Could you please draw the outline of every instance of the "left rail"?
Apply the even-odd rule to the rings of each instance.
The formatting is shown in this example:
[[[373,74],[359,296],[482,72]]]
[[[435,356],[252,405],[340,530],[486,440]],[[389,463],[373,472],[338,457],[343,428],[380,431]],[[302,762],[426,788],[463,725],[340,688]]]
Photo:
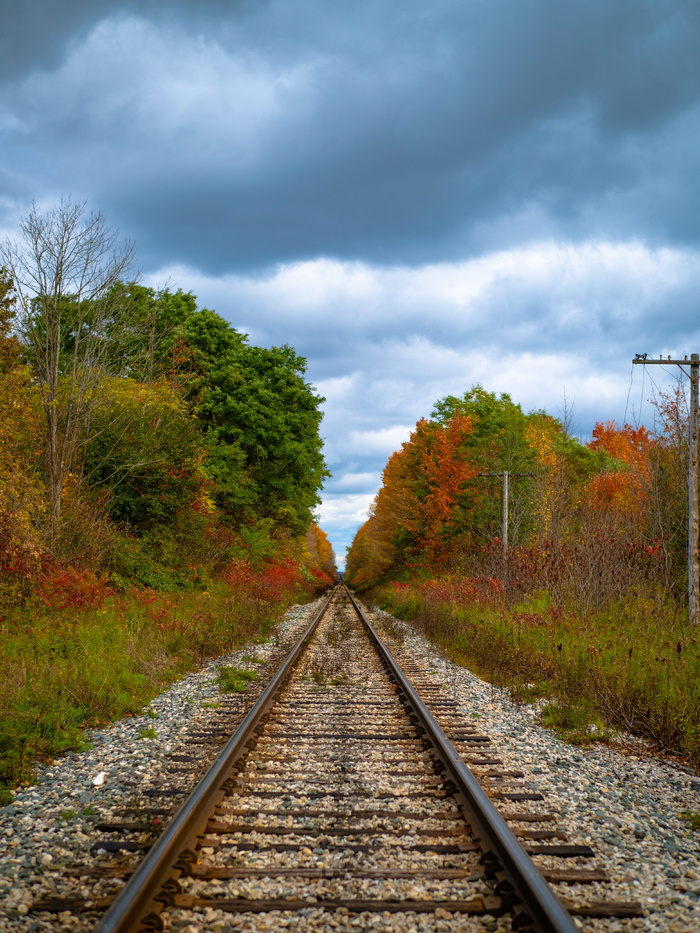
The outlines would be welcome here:
[[[167,900],[167,882],[177,870],[178,862],[192,850],[198,837],[202,835],[213,810],[225,795],[224,785],[229,778],[236,761],[245,753],[246,745],[250,742],[333,599],[336,590],[333,589],[266,688],[191,795],[176,814],[135,871],[96,928],[95,933],[131,933],[135,930],[158,925],[149,923],[149,915],[155,913]]]

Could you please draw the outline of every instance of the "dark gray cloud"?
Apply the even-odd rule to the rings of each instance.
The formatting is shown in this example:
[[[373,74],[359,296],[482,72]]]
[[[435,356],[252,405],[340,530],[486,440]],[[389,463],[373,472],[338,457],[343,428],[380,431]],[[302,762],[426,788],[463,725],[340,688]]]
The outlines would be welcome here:
[[[0,33],[0,81],[15,81],[34,69],[51,70],[58,66],[70,49],[84,40],[95,25],[105,18],[117,15],[137,15],[150,17],[156,21],[170,21],[177,19],[193,28],[211,30],[216,28],[215,21],[234,15],[245,15],[247,9],[266,9],[268,0],[167,0],[70,0],[10,0],[13,8],[3,10],[3,27]]]
[[[330,4],[316,0],[290,4],[279,1],[260,5],[215,3],[47,4],[45,14],[69,8],[66,20],[53,34],[49,17],[5,96],[6,123],[5,150],[14,179],[4,194],[23,197],[31,183],[24,168],[29,157],[51,188],[87,189],[139,241],[146,264],[186,260],[210,271],[257,267],[324,254],[391,262],[423,262],[488,248],[494,223],[500,238],[510,222],[514,241],[552,234],[584,239],[599,226],[656,241],[698,242],[698,205],[685,195],[698,168],[698,152],[683,152],[679,144],[699,131],[700,7],[677,0],[644,0],[517,3],[512,0],[381,3]],[[517,215],[527,203],[539,204],[540,223],[518,228]],[[25,7],[17,18],[20,41],[31,23]]]
[[[341,552],[375,490],[384,461],[438,398],[481,382],[490,390],[510,392],[525,408],[558,409],[566,392],[584,434],[596,420],[642,416],[652,383],[629,371],[634,352],[682,354],[700,349],[697,298],[700,282],[700,5],[694,0],[361,0],[343,4],[319,0],[27,0],[5,17],[0,38],[0,227],[10,234],[31,198],[53,204],[62,193],[85,198],[137,242],[147,281],[189,288],[261,344],[290,343],[309,359],[309,377],[326,397],[327,456],[334,471],[324,506],[328,529]]]

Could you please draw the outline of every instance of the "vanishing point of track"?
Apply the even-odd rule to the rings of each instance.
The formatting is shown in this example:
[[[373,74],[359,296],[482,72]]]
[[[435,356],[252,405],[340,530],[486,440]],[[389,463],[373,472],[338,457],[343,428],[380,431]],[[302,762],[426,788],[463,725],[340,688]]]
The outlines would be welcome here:
[[[542,799],[507,784],[520,773],[500,771],[488,738],[456,716],[447,699],[420,683],[419,670],[403,671],[345,587],[336,587],[199,784],[151,848],[100,922],[98,933],[132,933],[169,927],[168,911],[194,928],[208,929],[214,912],[276,916],[274,912],[328,912],[340,918],[362,914],[431,913],[437,918],[511,916],[511,928],[572,933],[577,927],[547,881],[601,881],[601,872],[551,868],[552,857],[583,859],[593,854],[587,847],[557,844],[560,834],[548,827],[553,815],[533,810],[528,801]],[[612,902],[571,910],[585,916],[630,916],[636,907]],[[497,798],[524,808],[501,815],[492,802]],[[546,871],[535,866],[537,856],[548,858]],[[519,825],[517,838],[507,824]]]

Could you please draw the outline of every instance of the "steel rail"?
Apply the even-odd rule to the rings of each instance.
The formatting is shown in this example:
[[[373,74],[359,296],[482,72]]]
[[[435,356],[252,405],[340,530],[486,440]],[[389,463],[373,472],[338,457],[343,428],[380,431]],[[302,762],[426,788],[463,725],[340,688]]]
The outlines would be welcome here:
[[[226,794],[222,786],[230,776],[232,768],[253,736],[331,602],[337,588],[331,592],[286,659],[191,795],[184,803],[139,865],[96,928],[95,933],[132,933],[142,927],[148,916],[162,900],[158,897],[184,851],[192,848],[197,838],[203,834],[213,809]]]
[[[347,594],[359,617],[365,625],[373,642],[400,691],[425,730],[425,734],[444,766],[461,799],[469,821],[479,839],[484,854],[492,853],[521,902],[532,926],[542,933],[575,933],[576,927],[572,919],[509,828],[450,740],[401,669],[390,650],[383,642],[350,592],[346,589]]]

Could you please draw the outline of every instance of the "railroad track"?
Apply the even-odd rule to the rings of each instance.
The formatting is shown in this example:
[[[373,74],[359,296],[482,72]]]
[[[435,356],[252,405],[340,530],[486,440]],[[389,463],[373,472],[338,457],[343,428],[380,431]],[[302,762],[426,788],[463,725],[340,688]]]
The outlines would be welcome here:
[[[398,917],[420,915],[433,928],[452,919],[459,929],[527,929],[570,933],[576,928],[571,917],[625,917],[641,915],[637,905],[580,898],[564,905],[551,886],[566,885],[567,895],[605,880],[605,873],[585,866],[593,851],[563,839],[541,797],[521,785],[522,773],[504,768],[489,739],[458,714],[448,696],[426,680],[395,639],[390,651],[345,588],[336,588],[188,799],[156,840],[98,926],[99,933],[169,929],[206,930],[243,914],[250,930],[276,929],[276,922],[309,922],[315,929],[332,920],[333,929],[357,929],[356,918],[377,928],[395,929]],[[104,831],[123,832],[129,826],[104,826]]]

